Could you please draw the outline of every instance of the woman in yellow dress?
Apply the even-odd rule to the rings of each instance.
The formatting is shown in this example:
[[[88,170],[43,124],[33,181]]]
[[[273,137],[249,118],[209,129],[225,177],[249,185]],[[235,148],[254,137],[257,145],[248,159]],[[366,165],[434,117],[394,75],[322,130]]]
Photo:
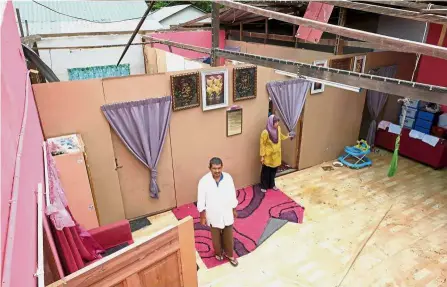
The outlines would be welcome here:
[[[276,174],[278,168],[281,164],[281,141],[287,139],[291,137],[290,133],[286,136],[281,133],[281,129],[279,126],[280,119],[274,115],[270,115],[267,124],[266,129],[262,131],[260,139],[260,153],[262,166],[261,177],[261,188],[262,192],[266,192],[269,189],[278,190],[275,184],[275,180]]]

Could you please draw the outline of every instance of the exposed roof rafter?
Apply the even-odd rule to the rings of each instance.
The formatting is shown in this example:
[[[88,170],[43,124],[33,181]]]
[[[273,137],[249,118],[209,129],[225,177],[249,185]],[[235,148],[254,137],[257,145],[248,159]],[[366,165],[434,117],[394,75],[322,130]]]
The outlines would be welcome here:
[[[357,10],[374,13],[390,16],[401,18],[409,19],[417,21],[434,23],[443,24],[447,23],[447,17],[443,16],[436,15],[430,14],[424,14],[419,12],[401,9],[394,8],[383,6],[369,4],[356,2],[345,0],[339,1],[322,1],[325,3],[345,8]]]
[[[387,93],[393,95],[408,97],[414,99],[419,99],[441,104],[447,104],[447,88],[438,86],[430,85],[391,78],[382,77],[369,74],[352,72],[338,69],[322,67],[300,62],[290,61],[282,59],[261,56],[252,54],[237,52],[217,48],[213,49],[209,49],[181,43],[158,39],[153,37],[143,36],[146,38],[155,42],[183,49],[210,54],[212,50],[218,58],[220,57],[285,71],[311,77],[340,83],[344,84]]]
[[[217,0],[216,2],[232,8],[238,9],[281,21],[297,25],[301,25],[317,29],[326,32],[364,41],[379,45],[385,49],[389,48],[398,49],[403,52],[415,53],[430,56],[447,59],[447,48],[396,38],[373,33],[339,26],[316,21],[300,17],[285,14],[260,8],[237,2],[225,0]]]
[[[364,2],[390,5],[395,6],[408,8],[416,10],[420,10],[427,9],[430,7],[432,9],[445,9],[446,7],[447,6],[439,5],[430,5],[430,3],[421,3],[423,2],[418,3],[404,0],[398,1],[378,0],[371,0],[367,1],[362,1],[360,2]]]

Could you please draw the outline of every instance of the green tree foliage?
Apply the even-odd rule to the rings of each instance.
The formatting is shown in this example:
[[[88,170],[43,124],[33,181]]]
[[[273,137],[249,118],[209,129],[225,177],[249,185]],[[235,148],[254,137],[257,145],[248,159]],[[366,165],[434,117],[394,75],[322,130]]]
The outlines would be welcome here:
[[[157,10],[164,7],[177,5],[184,4],[191,4],[198,8],[207,13],[211,12],[212,1],[156,1],[154,5],[154,10]]]

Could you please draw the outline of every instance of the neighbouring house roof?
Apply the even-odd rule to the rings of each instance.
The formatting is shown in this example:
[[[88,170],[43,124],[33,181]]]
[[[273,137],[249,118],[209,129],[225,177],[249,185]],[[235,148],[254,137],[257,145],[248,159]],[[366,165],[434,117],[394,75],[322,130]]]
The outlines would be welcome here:
[[[181,4],[183,5],[179,5],[164,7],[156,11],[149,15],[151,18],[160,22],[178,13],[183,10],[188,9],[186,8],[191,8],[196,10],[199,11],[205,15],[205,12],[191,4]],[[205,19],[201,21],[200,22],[200,23],[205,22],[205,23],[210,22],[210,19]]]
[[[27,20],[30,35],[39,34],[52,34],[71,33],[94,32],[119,31],[133,31],[147,8],[146,3],[142,0],[118,1],[36,1],[48,7],[44,7],[32,1],[25,1],[15,0],[13,3],[15,7],[19,9],[22,23],[25,31],[25,20]],[[159,22],[148,17],[141,28],[141,30],[156,30],[164,28]],[[95,22],[86,21],[74,18],[77,17],[90,20]],[[60,13],[66,14],[71,16],[60,15]],[[100,23],[102,22],[113,22],[111,23]],[[51,11],[52,9],[58,12]]]
[[[146,3],[142,0],[116,1],[88,1],[84,0],[70,1],[65,0],[61,1],[35,0],[39,3],[48,7],[47,8],[29,0],[13,0],[14,8],[19,8],[22,21],[27,20],[29,24],[36,22],[57,22],[80,21],[71,17],[58,14],[61,13],[94,21],[106,22],[107,21],[119,21],[125,19],[140,19],[147,8]],[[58,12],[51,11],[52,9]]]
[[[150,17],[155,20],[160,21],[161,21],[191,6],[191,4],[186,4],[182,5],[179,5],[164,7],[150,14]]]
[[[30,35],[56,34],[71,33],[96,32],[104,32],[111,31],[115,32],[124,31],[133,31],[138,24],[139,20],[132,20],[123,22],[102,24],[103,23],[93,23],[81,21],[53,22],[37,22],[29,25],[29,31]],[[158,21],[146,19],[142,26],[140,30],[147,30],[152,31],[156,30],[163,29],[163,27]]]

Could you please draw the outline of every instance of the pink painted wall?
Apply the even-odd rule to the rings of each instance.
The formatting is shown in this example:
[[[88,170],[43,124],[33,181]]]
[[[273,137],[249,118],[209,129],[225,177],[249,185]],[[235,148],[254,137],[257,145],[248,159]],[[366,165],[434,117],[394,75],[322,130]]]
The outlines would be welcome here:
[[[43,137],[31,86],[25,87],[26,74],[27,70],[16,23],[14,9],[10,0],[6,4],[1,21],[1,66],[2,70],[1,77],[1,245],[2,281],[9,277],[10,279],[4,286],[36,286],[36,280],[34,276],[37,266],[37,213],[36,193],[38,183],[44,183],[43,174],[42,143]],[[13,180],[19,136],[23,118],[26,88],[28,89],[29,95],[28,115],[24,137],[19,182],[19,190],[17,204],[17,215],[15,219],[9,218],[9,201],[11,197],[13,188]],[[10,270],[4,269],[6,243],[5,238],[10,235],[14,237],[12,252],[12,266]],[[15,222],[15,233],[6,235],[9,222]]]
[[[188,44],[206,48],[211,48],[212,44],[212,36],[211,31],[178,31],[180,32],[158,33],[152,33],[148,35],[160,39],[169,40],[185,44]],[[172,53],[188,58],[193,59],[208,56],[205,54],[173,47],[172,48]],[[224,49],[225,45],[225,31],[221,30],[219,34],[219,47]],[[160,44],[154,44],[154,47],[169,52],[168,46]],[[222,62],[223,65],[223,59]]]

